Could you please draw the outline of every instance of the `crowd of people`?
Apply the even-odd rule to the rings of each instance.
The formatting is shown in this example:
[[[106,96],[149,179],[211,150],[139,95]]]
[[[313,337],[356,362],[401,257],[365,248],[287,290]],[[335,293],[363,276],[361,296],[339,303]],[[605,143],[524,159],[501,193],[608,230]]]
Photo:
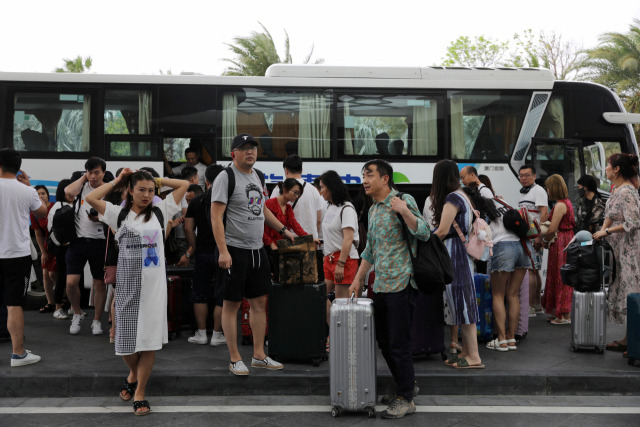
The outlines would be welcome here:
[[[417,392],[412,359],[410,334],[412,301],[417,291],[402,222],[406,223],[414,254],[418,240],[442,239],[452,260],[454,277],[443,293],[444,323],[450,327],[452,357],[444,363],[456,369],[483,369],[475,327],[480,319],[473,273],[489,273],[492,291],[495,338],[485,344],[488,349],[500,352],[517,351],[516,332],[521,314],[520,287],[528,274],[530,318],[545,312],[551,325],[571,325],[572,288],[563,282],[559,271],[566,259],[565,249],[577,231],[586,230],[596,239],[607,239],[613,248],[619,271],[609,290],[609,320],[619,323],[626,322],[626,295],[640,291],[640,274],[636,264],[640,253],[640,205],[637,155],[615,154],[609,157],[605,175],[612,184],[612,196],[605,202],[595,178],[585,175],[577,181],[579,198],[575,211],[564,178],[556,174],[537,184],[535,167],[526,164],[519,169],[520,199],[516,208],[523,208],[544,228],[541,236],[523,240],[507,226],[506,215],[512,207],[496,195],[489,179],[470,165],[461,169],[453,160],[442,160],[435,165],[430,194],[421,213],[412,195],[399,196],[393,180],[393,167],[383,159],[365,162],[360,195],[352,202],[349,191],[336,171],[326,171],[312,185],[302,179],[303,161],[293,154],[283,161],[285,179],[268,195],[263,174],[255,167],[258,143],[250,134],[239,134],[231,143],[231,166],[204,166],[193,149],[186,149],[187,164],[173,168],[165,161],[165,173],[180,178],[162,177],[154,170],[123,169],[110,179],[104,160],[92,156],[85,164],[85,171],[60,182],[52,204],[46,186],[30,187],[28,175],[21,170],[21,156],[16,150],[0,149],[0,213],[5,220],[0,233],[0,288],[8,313],[8,328],[13,341],[12,367],[39,362],[40,358],[23,347],[24,316],[22,311],[30,269],[29,214],[40,252],[47,303],[39,310],[58,319],[71,319],[69,333],[80,334],[86,314],[81,308],[79,283],[85,264],[89,264],[93,280],[94,317],[91,326],[92,335],[103,335],[102,318],[106,306],[114,314],[110,334],[117,355],[122,357],[129,371],[120,389],[120,399],[134,401],[134,414],[145,415],[152,409],[144,394],[157,352],[168,342],[166,271],[167,263],[193,268],[192,301],[197,328],[188,343],[228,347],[230,373],[246,377],[251,369],[281,370],[284,365],[265,354],[266,300],[272,280],[278,280],[278,241],[311,234],[323,252],[321,265],[327,290],[339,298],[362,293],[366,278],[375,270],[372,288],[377,342],[397,385],[395,393],[382,399],[388,406],[382,417],[399,418],[416,411],[412,400]],[[476,215],[484,219],[491,229],[492,254],[485,262],[473,260],[465,248]],[[237,342],[237,313],[244,297],[250,303],[253,352],[249,366],[242,361]],[[58,242],[52,228],[57,211],[73,207],[76,237],[69,244]],[[118,247],[114,300],[106,302],[105,263],[108,244]],[[545,290],[540,273],[543,249],[549,249]],[[626,350],[627,336],[606,345],[608,350]],[[213,316],[213,336],[207,337],[207,317]],[[364,223],[366,246],[359,232]],[[65,293],[71,307],[63,306]]]

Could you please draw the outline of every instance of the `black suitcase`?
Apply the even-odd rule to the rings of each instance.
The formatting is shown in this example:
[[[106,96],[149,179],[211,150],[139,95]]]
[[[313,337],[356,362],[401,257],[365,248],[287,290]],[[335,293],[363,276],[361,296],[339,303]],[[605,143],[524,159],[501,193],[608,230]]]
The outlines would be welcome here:
[[[287,361],[298,362],[312,362],[316,367],[326,358],[326,307],[327,295],[325,283],[305,284],[291,284],[273,283],[269,293],[268,317],[269,321],[268,353],[273,359],[283,362]]]
[[[412,352],[414,357],[429,356],[427,355],[440,353],[443,360],[446,360],[444,332],[445,329],[443,299],[441,294],[428,294],[421,292],[417,292],[414,299],[415,305],[413,310],[411,330]]]

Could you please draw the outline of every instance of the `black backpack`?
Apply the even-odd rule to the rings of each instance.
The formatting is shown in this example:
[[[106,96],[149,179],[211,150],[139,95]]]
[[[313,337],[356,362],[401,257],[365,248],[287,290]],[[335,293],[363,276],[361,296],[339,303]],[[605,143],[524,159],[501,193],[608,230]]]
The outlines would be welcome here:
[[[581,242],[574,241],[568,245],[565,251],[567,255],[566,264],[561,267],[561,277],[564,284],[574,287],[578,292],[594,292],[600,290],[604,281],[614,282],[616,274],[616,268],[614,255],[610,245],[605,241],[595,241]]]
[[[56,246],[62,246],[67,245],[77,238],[75,219],[77,208],[79,205],[77,198],[73,205],[62,205],[55,213],[52,220],[52,227],[49,235],[51,243],[52,243]],[[51,247],[50,243],[48,246]]]
[[[494,200],[503,205],[507,210],[502,216],[503,222],[505,229],[513,232],[518,237],[521,239],[527,239],[527,235],[529,230],[529,225],[522,217],[519,211],[513,208],[505,202],[495,197]]]
[[[432,233],[427,241],[417,239],[417,252],[414,257],[411,247],[407,225],[403,218],[400,214],[396,214],[401,224],[404,238],[407,244],[414,271],[414,277],[418,289],[422,292],[430,294],[436,294],[440,293],[444,290],[446,285],[453,282],[453,270],[452,263],[447,248],[439,237]],[[402,198],[404,193],[398,193],[397,197]]]

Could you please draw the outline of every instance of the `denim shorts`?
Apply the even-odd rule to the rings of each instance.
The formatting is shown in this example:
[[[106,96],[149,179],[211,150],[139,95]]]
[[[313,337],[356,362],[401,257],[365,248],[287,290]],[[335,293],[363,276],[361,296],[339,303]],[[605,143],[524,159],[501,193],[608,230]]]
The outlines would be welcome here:
[[[503,241],[493,245],[493,254],[490,265],[492,271],[496,271],[511,272],[518,268],[525,268],[530,269],[532,266],[531,261],[524,249],[520,241]],[[527,240],[527,246],[530,252],[533,253],[533,248],[530,242]]]

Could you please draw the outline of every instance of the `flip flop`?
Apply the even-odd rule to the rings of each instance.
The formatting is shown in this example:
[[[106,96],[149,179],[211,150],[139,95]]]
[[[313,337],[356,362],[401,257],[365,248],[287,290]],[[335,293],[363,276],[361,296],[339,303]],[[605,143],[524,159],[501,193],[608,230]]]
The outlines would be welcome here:
[[[623,352],[627,350],[627,345],[622,344],[617,341],[613,341],[613,342],[606,345],[606,350]]]
[[[466,359],[467,358],[460,358],[456,364],[451,366],[456,369],[484,369],[486,365],[482,364],[478,364],[470,365]]]
[[[560,319],[555,319],[551,321],[550,320],[550,324],[555,325],[571,325],[571,320],[567,320],[567,319],[562,318]]]
[[[452,357],[444,362],[445,365],[447,366],[451,366],[455,363],[457,363],[460,359],[460,357],[456,355]]]

